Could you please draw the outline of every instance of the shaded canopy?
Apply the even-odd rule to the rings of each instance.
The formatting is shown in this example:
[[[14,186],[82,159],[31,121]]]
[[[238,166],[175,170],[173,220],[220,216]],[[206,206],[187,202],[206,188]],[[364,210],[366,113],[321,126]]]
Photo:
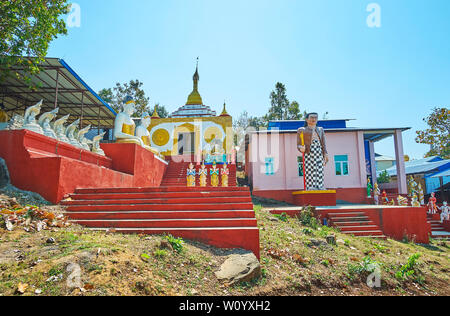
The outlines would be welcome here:
[[[52,110],[56,107],[60,107],[57,119],[70,113],[69,124],[73,122],[77,119],[81,119],[80,127],[90,125],[101,128],[113,128],[116,112],[89,87],[72,69],[64,60],[56,58],[46,58],[41,65],[41,72],[31,77],[32,84],[38,85],[38,89],[30,89],[29,84],[16,78],[11,75],[0,83],[0,102],[4,104],[6,111],[11,118],[15,114],[23,115],[26,108],[35,104],[39,101],[43,100],[41,114]],[[22,67],[18,66],[12,69],[22,74]]]

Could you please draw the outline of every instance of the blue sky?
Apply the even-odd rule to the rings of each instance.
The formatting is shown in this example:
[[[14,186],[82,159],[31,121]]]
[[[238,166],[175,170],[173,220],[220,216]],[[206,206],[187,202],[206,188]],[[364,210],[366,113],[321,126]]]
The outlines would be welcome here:
[[[450,106],[450,0],[382,0],[375,1],[353,0],[318,0],[314,1],[286,0],[229,0],[225,1],[207,0],[76,0],[81,9],[81,27],[68,28],[68,34],[52,42],[48,56],[62,58],[96,91],[135,79],[144,82],[144,88],[153,103],[162,103],[171,112],[183,105],[192,89],[192,80],[196,57],[200,57],[200,78],[199,89],[205,104],[220,112],[225,99],[230,114],[236,117],[245,109],[253,116],[265,115],[270,105],[269,95],[278,81],[286,85],[289,99],[298,101],[302,109],[323,113],[329,111],[329,119],[352,118],[351,126],[366,127],[411,127],[412,131],[404,132],[405,153],[418,160],[428,151],[428,146],[414,143],[415,130],[427,128],[422,120],[436,106]],[[381,9],[381,28],[369,28],[366,22],[369,13],[366,9],[369,3],[378,3]],[[376,152],[394,156],[393,140],[387,140],[376,144]]]

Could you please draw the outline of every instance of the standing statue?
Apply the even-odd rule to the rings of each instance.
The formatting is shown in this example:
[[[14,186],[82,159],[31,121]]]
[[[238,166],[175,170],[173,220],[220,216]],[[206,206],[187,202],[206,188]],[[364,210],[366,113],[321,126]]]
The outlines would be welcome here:
[[[222,186],[223,187],[228,187],[229,185],[229,180],[228,182],[230,171],[227,166],[226,162],[221,170]]]
[[[219,185],[219,169],[218,169],[215,161],[214,161],[212,169],[210,169],[211,182],[211,186],[214,187],[218,187]]]
[[[117,143],[130,143],[139,145],[144,146],[142,139],[135,135],[135,131],[136,127],[131,115],[133,115],[135,111],[135,102],[131,96],[127,96],[125,99],[122,112],[119,113],[116,117],[114,125],[114,135]]]
[[[91,125],[88,126],[80,130],[79,131],[77,135],[77,140],[80,146],[78,146],[88,151],[90,151],[89,141],[85,138],[85,134],[90,131]]]
[[[93,139],[92,152],[100,155],[105,156],[105,154],[103,150],[102,150],[100,146],[100,142],[103,138],[106,133],[107,132],[104,132],[99,135],[93,137]]]
[[[370,177],[368,177],[367,182],[367,197],[369,197],[369,199],[372,195],[372,186]]]
[[[203,161],[201,168],[198,172],[199,177],[200,181],[200,186],[202,187],[206,187],[207,185],[207,179],[208,171]]]
[[[306,117],[306,125],[298,130],[297,145],[298,150],[303,154],[303,164],[305,169],[304,176],[307,191],[320,190],[325,190],[324,183],[324,167],[329,161],[326,145],[324,129],[317,126],[318,118],[318,113],[309,113]]]
[[[49,112],[47,112],[41,115],[38,121],[39,124],[43,130],[45,136],[51,137],[52,138],[57,139],[57,136],[55,132],[52,128],[50,124],[51,122],[56,116],[59,110],[59,108],[55,108],[55,109]]]
[[[382,203],[383,205],[387,205],[389,204],[389,200],[387,194],[385,190],[383,190],[382,195]]]
[[[187,187],[195,187],[196,185],[196,171],[194,167],[193,163],[190,163],[189,165],[189,169],[187,169]]]
[[[419,201],[421,205],[425,205],[424,192],[420,183],[418,185],[418,195]]]
[[[377,181],[374,186],[374,199],[375,205],[379,205],[380,203],[379,197],[381,194]]]
[[[411,197],[415,194],[417,194],[418,188],[417,184],[413,177],[414,176],[410,176],[409,180],[408,181],[408,196]]]
[[[75,131],[80,122],[80,119],[78,119],[75,121],[66,128],[66,136],[68,140],[69,144],[70,144],[76,147],[81,147],[74,134],[75,134]]]
[[[41,127],[36,121],[36,116],[40,114],[42,104],[42,100],[36,104],[32,106],[27,108],[24,115],[24,122],[23,129],[26,129],[40,134],[44,134],[44,133]]]
[[[434,192],[432,192],[428,204],[428,210],[429,214],[436,214],[437,212],[437,206],[436,204],[437,200]]]
[[[450,220],[450,209],[446,200],[445,202],[444,200],[443,205],[440,209],[441,209],[441,222],[442,224],[445,219],[446,221]]]
[[[55,131],[56,137],[59,141],[69,143],[69,141],[66,135],[65,130],[64,124],[70,116],[69,114],[57,120],[53,123],[53,130]]]

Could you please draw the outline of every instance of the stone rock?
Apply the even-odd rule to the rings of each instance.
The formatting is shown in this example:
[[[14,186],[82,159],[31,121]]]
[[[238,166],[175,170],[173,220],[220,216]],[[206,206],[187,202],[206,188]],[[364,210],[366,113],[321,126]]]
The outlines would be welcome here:
[[[336,237],[334,235],[330,235],[326,237],[326,240],[328,244],[333,245],[337,245],[336,241]]]
[[[56,242],[54,238],[50,237],[52,238],[48,238],[46,242],[46,243],[50,244],[54,244]]]
[[[308,247],[313,248],[313,247],[320,248],[322,247],[328,250],[333,250],[333,247],[328,244],[327,242],[315,239],[311,239],[309,243],[307,245]]]
[[[223,281],[232,285],[241,282],[249,282],[254,279],[261,275],[261,266],[256,256],[252,253],[248,253],[243,255],[233,255],[229,256],[227,260],[221,266],[219,271],[215,272],[215,274],[219,281]]]

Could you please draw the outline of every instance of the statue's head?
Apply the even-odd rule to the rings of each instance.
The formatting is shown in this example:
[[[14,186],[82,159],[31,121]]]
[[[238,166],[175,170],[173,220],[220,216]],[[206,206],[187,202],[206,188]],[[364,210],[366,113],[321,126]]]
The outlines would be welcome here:
[[[150,125],[151,121],[151,117],[146,111],[141,117],[141,124],[147,128]]]
[[[444,201],[443,204],[443,206],[447,206],[447,201]]]
[[[126,95],[123,106],[123,111],[129,115],[131,116],[135,111],[135,102],[131,96],[129,94],[127,97]]]
[[[317,125],[318,119],[318,113],[314,113],[314,112],[312,113],[308,113],[305,118],[306,122],[305,125],[305,127],[309,126],[311,127],[315,127]]]

